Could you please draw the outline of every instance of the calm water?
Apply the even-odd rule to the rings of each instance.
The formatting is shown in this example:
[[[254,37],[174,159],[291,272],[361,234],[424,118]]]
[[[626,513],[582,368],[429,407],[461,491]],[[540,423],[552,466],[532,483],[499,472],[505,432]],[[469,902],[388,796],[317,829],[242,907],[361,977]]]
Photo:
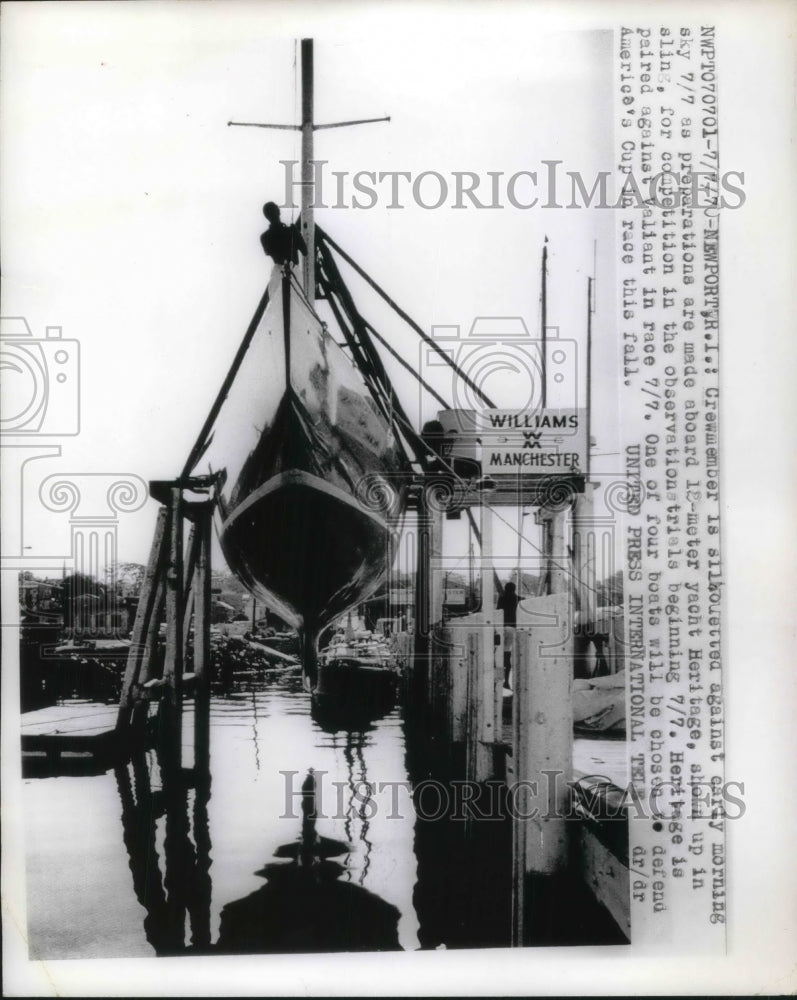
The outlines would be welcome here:
[[[355,947],[388,949],[504,943],[509,899],[499,884],[510,864],[503,833],[492,826],[486,860],[475,861],[458,828],[416,820],[408,789],[409,778],[424,774],[416,751],[408,746],[398,709],[356,731],[336,729],[341,720],[313,720],[309,696],[302,691],[297,678],[270,682],[257,682],[211,702],[211,785],[209,797],[191,789],[168,795],[153,751],[127,767],[92,776],[27,777],[24,781],[30,949],[31,958],[146,956],[194,951],[261,951],[350,950]],[[313,769],[318,817],[313,821],[301,792]],[[190,722],[187,716],[183,763],[191,764]]]

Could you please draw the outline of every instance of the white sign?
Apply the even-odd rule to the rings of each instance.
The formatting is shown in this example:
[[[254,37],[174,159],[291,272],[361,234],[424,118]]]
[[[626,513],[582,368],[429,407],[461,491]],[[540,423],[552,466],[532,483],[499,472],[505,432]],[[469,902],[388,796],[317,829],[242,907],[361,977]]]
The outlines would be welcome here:
[[[540,475],[585,473],[587,463],[587,440],[586,409],[551,409],[528,411],[486,409],[481,416],[483,427],[481,435],[482,469],[485,474],[508,474]]]

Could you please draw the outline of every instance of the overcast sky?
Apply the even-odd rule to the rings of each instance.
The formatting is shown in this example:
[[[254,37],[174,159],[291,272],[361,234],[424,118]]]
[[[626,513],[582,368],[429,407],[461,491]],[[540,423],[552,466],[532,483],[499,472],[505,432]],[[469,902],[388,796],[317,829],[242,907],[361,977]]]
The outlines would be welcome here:
[[[68,549],[68,528],[63,514],[36,520],[38,482],[51,472],[131,472],[146,480],[178,475],[267,281],[270,265],[259,246],[264,200],[284,200],[285,159],[299,159],[299,133],[227,127],[228,120],[293,123],[299,116],[298,38],[313,31],[317,122],[391,115],[391,122],[317,133],[316,158],[328,160],[327,171],[436,171],[451,181],[452,171],[474,171],[489,192],[488,171],[542,170],[541,161],[555,159],[587,179],[612,168],[611,35],[606,32],[550,32],[514,7],[501,19],[474,7],[456,19],[430,6],[422,18],[393,17],[371,8],[319,8],[310,28],[281,5],[187,3],[12,4],[3,8],[3,316],[25,316],[37,337],[51,324],[80,341],[82,429],[79,437],[62,439],[62,456],[29,466],[27,542],[31,555]],[[540,254],[545,234],[550,240],[549,324],[579,344],[579,402],[584,404],[586,281],[596,261],[594,428],[597,471],[616,472],[616,339],[614,335],[613,211],[513,208],[501,186],[501,209],[455,210],[453,193],[441,208],[424,210],[403,193],[401,209],[389,209],[386,187],[371,210],[350,208],[353,189],[346,180],[345,208],[318,209],[317,219],[427,331],[435,325],[459,325],[464,334],[477,316],[522,316],[533,335],[539,334]],[[420,358],[418,341],[353,277],[351,284],[362,310],[406,358]],[[155,511],[152,502],[120,523],[120,558],[145,562]],[[426,420],[437,409],[392,362],[387,362],[406,408]],[[516,405],[523,389],[503,374],[486,387],[504,406]],[[497,548],[515,551],[515,536],[497,531]],[[449,377],[430,376],[446,397],[454,395]]]

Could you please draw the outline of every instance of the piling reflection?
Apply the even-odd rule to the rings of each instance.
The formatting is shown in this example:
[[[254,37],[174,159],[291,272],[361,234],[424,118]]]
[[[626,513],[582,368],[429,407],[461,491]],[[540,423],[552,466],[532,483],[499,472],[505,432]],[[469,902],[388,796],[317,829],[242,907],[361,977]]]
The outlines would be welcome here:
[[[210,779],[207,767],[174,773],[159,769],[155,755],[139,753],[130,762],[116,766],[115,773],[120,800],[123,832],[136,898],[145,911],[144,928],[147,940],[159,956],[179,955],[189,950],[204,951],[210,948],[210,902],[211,898],[210,861],[211,846],[208,819]],[[162,862],[157,847],[157,826],[165,820]],[[153,788],[153,773],[160,773],[161,788]],[[186,915],[190,929],[190,942],[186,942]]]
[[[184,771],[178,776],[160,768],[155,754],[142,754],[115,769],[124,837],[136,898],[145,911],[144,924],[145,937],[158,956],[219,953],[237,954],[401,950],[398,935],[399,909],[350,880],[353,872],[339,861],[355,851],[354,844],[317,834],[316,779],[311,768],[302,785],[300,834],[295,841],[278,846],[271,861],[254,874],[266,880],[266,884],[245,897],[222,907],[218,940],[211,942],[211,843],[208,819],[210,780],[206,769]],[[354,810],[354,790],[365,778],[361,735],[348,733],[345,752],[351,796],[349,807]],[[367,798],[361,801],[359,839],[365,844],[365,858],[357,881],[362,884],[368,869],[371,845],[368,839]],[[159,824],[163,825],[162,852],[157,849]]]
[[[268,880],[266,885],[242,899],[226,905],[222,910],[220,932],[216,950],[225,953],[293,953],[400,950],[398,935],[399,910],[361,886],[339,880],[345,870],[341,863],[329,859],[344,855],[352,849],[350,844],[319,836],[316,830],[316,778],[311,770],[303,783],[301,831],[298,840],[277,849],[274,856],[284,860],[268,863],[256,874]]]
[[[500,784],[482,790],[497,801],[479,804],[485,818],[478,818],[477,809],[465,807],[461,786],[453,777],[458,771],[451,765],[450,754],[439,746],[426,726],[405,722],[407,771],[413,788],[413,801],[416,815],[414,845],[417,862],[417,880],[412,894],[419,925],[418,936],[422,949],[508,947],[511,937],[511,825],[501,816],[502,810],[497,798],[504,794]]]

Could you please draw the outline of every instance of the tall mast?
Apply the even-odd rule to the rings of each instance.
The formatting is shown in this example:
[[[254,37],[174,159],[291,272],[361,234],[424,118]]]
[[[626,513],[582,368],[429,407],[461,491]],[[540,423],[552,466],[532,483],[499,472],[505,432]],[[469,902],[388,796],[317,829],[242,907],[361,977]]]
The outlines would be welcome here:
[[[591,390],[592,382],[592,324],[593,302],[593,285],[594,279],[590,275],[588,279],[587,296],[587,365],[586,388],[586,431],[587,443],[586,466],[586,478],[589,479],[591,464],[591,424],[592,394]]]
[[[547,235],[544,240],[542,255],[541,314],[541,376],[542,386],[541,403],[544,410],[547,405],[547,255],[548,251],[547,244]]]
[[[313,137],[314,130],[313,113],[313,40],[306,38],[301,40],[302,149],[301,178],[301,229],[307,250],[303,264],[303,288],[308,299],[312,302],[315,297],[315,237],[313,211],[314,196],[313,171],[314,146]]]
[[[311,303],[315,297],[315,236],[313,210],[315,197],[314,190],[314,132],[318,130],[345,127],[379,122],[390,121],[390,116],[374,118],[351,120],[320,124],[313,122],[313,39],[301,39],[301,88],[302,108],[301,125],[229,121],[228,126],[300,131],[302,135],[301,174],[301,230],[307,249],[303,265],[303,288]]]

